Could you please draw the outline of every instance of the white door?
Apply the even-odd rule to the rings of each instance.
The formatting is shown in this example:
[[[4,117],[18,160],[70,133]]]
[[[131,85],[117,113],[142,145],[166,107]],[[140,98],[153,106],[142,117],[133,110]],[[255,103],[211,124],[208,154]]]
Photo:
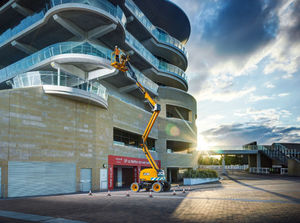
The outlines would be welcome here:
[[[107,169],[100,169],[100,190],[107,190]]]
[[[72,193],[76,192],[76,167],[75,163],[44,162],[29,162],[10,161],[8,164],[8,197],[16,197],[29,196],[46,195],[57,194]]]
[[[91,190],[91,185],[92,173],[92,169],[90,168],[83,168],[85,169],[80,169],[80,187],[82,188],[80,188],[82,192],[87,192]]]
[[[1,166],[0,168],[0,199],[2,197],[2,193],[1,180]]]

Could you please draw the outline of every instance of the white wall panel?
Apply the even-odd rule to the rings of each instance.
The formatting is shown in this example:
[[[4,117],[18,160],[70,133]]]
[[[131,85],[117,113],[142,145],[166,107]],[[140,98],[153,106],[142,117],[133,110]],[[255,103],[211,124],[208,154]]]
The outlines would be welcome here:
[[[91,190],[92,174],[92,169],[88,168],[83,168],[85,169],[80,169],[80,175],[81,191],[83,192],[87,192]]]

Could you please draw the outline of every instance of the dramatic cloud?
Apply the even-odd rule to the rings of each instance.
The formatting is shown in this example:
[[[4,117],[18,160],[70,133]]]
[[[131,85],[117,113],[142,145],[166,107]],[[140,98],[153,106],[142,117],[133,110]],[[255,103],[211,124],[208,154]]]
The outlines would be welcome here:
[[[258,141],[258,143],[263,144],[271,144],[274,142],[296,142],[300,143],[300,127],[280,127],[260,125],[254,125],[251,123],[242,123],[244,124],[224,125],[202,132],[203,137],[207,143],[213,142],[216,148],[222,148],[222,146],[225,148],[233,147],[237,148],[244,144],[254,141]]]
[[[211,42],[214,46],[217,53],[226,56],[244,56],[255,51],[257,49],[275,38],[278,28],[278,18],[276,12],[279,1],[268,1],[268,4],[258,0],[228,0],[230,1],[225,1],[224,6],[220,11],[216,19],[211,22],[206,24],[205,27],[203,36],[205,40]]]
[[[198,101],[198,122],[199,137],[210,144],[227,145],[241,145],[250,141],[258,140],[262,143],[274,141],[299,142],[299,127],[285,127],[292,125],[299,126],[300,120],[300,103],[299,99],[300,67],[300,0],[209,0],[205,1],[193,0],[173,0],[184,9],[191,21],[192,33],[187,45],[189,65],[187,72],[189,79],[189,91]]]

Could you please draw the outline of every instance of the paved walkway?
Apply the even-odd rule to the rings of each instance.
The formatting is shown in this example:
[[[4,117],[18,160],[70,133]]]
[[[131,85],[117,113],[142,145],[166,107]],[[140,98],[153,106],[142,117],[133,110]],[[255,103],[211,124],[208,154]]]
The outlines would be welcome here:
[[[13,216],[3,216],[1,211],[11,211],[18,212],[21,217],[23,213],[44,217],[50,217],[57,222],[67,222],[70,220],[88,222],[92,223],[99,222],[201,222],[273,222],[300,222],[300,178],[269,176],[268,177],[251,175],[236,174],[232,174],[225,176],[223,180],[219,183],[195,186],[185,193],[177,190],[175,197],[172,192],[156,194],[153,193],[153,198],[149,198],[149,192],[131,193],[129,197],[126,196],[127,191],[122,191],[112,192],[110,198],[105,192],[97,193],[92,196],[85,194],[12,199],[6,200],[0,200],[0,222],[22,222],[19,220],[13,221]],[[23,222],[33,222],[25,218]],[[59,221],[57,219],[63,219]]]

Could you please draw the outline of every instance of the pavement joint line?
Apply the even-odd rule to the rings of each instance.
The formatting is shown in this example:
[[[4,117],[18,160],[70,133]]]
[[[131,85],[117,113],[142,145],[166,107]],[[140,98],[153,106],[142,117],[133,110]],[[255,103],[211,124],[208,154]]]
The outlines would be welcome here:
[[[234,198],[218,198],[200,197],[194,197],[180,196],[160,195],[162,196],[153,195],[153,198],[166,199],[164,198],[173,199],[182,199],[207,200],[217,200],[230,201],[245,202],[249,202],[268,203],[275,203],[294,204],[300,204],[300,202],[294,201],[276,200],[264,200],[252,199]],[[148,198],[148,195],[131,195],[132,198]],[[113,195],[112,193],[112,197],[124,197],[124,194],[117,194]],[[106,197],[106,195],[96,195],[99,197]]]
[[[8,211],[0,210],[0,216],[3,217],[21,220],[31,221],[33,222],[52,223],[88,223],[83,221],[72,220],[61,218],[56,218],[48,216],[43,216],[39,215],[29,214],[11,211]]]

